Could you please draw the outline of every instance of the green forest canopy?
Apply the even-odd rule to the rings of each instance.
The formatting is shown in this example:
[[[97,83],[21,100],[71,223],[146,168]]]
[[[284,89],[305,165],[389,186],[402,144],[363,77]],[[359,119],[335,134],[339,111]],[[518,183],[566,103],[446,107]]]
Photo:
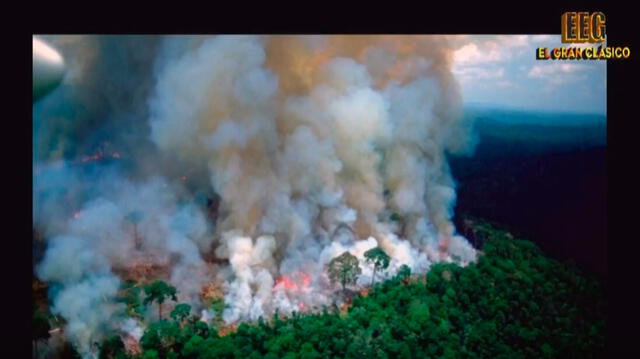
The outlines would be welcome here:
[[[517,239],[485,223],[476,229],[486,240],[478,262],[463,268],[453,264],[435,264],[426,275],[412,276],[413,280],[404,280],[407,273],[375,285],[366,297],[356,296],[347,313],[341,313],[335,306],[314,314],[295,313],[292,317],[284,319],[278,316],[253,323],[243,323],[231,334],[220,337],[216,325],[210,326],[193,318],[185,320],[189,312],[185,308],[175,320],[161,320],[150,324],[141,339],[143,354],[128,357],[117,334],[101,344],[100,358],[270,358],[493,358],[589,358],[602,357],[604,352],[605,303],[600,285],[595,281],[580,274],[577,269],[545,257],[533,242]]]

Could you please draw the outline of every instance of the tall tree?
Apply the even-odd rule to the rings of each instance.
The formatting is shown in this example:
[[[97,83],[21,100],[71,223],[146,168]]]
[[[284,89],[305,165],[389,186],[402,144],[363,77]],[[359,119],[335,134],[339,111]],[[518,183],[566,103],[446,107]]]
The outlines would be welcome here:
[[[376,272],[388,268],[390,262],[390,258],[384,250],[379,247],[375,247],[365,252],[364,254],[366,262],[374,266],[374,270],[373,272],[371,285],[373,286],[375,279]]]
[[[144,351],[154,350],[158,352],[160,358],[169,358],[172,352],[179,352],[182,336],[181,328],[177,322],[173,321],[167,321],[161,320],[150,324],[143,335],[140,339],[140,344]]]
[[[347,251],[339,256],[334,258],[330,261],[328,270],[330,279],[334,282],[339,282],[342,286],[343,293],[346,289],[346,284],[355,283],[359,274],[361,274],[361,269],[359,265],[358,259]]]
[[[162,304],[169,298],[175,301],[177,300],[176,293],[176,288],[172,286],[161,280],[157,280],[147,285],[144,289],[146,297],[143,302],[146,305],[153,302],[157,302],[159,310],[159,317],[162,321]]]
[[[172,311],[170,314],[170,317],[181,324],[181,327],[184,323],[184,320],[188,318],[190,314],[191,310],[191,306],[190,305],[185,303],[183,303],[176,305],[176,306]]]

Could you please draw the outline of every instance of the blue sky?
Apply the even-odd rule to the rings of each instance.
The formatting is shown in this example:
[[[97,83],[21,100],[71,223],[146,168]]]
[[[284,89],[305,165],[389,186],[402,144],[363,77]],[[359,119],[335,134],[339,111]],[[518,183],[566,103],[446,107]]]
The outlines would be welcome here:
[[[560,43],[560,34],[555,35],[456,35],[453,71],[461,86],[465,104],[482,104],[521,109],[549,111],[572,112],[606,115],[606,60],[551,60],[543,61],[535,59],[536,48],[545,46],[549,48],[568,45]],[[593,44],[571,44],[585,47]]]

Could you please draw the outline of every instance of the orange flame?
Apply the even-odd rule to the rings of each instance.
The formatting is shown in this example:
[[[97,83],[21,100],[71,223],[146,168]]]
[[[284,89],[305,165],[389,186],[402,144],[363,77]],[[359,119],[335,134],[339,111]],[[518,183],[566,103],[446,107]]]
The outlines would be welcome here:
[[[301,272],[301,275],[303,279],[303,283],[305,287],[308,287],[310,285],[311,279],[309,275],[303,272]]]
[[[218,334],[221,337],[225,336],[234,332],[235,332],[238,326],[238,324],[236,323],[234,323],[227,326],[225,326],[219,329]]]
[[[103,148],[99,148],[94,154],[82,156],[81,161],[83,163],[98,161],[103,159],[107,157],[110,157],[116,159],[120,159],[122,155],[118,152],[114,152],[110,153],[106,152]]]
[[[297,291],[302,290],[309,287],[311,283],[311,277],[307,273],[303,272],[298,272],[297,276],[300,280],[294,280],[292,276],[283,275],[279,278],[276,281],[273,289],[276,290],[280,289],[284,289],[288,291]]]
[[[276,281],[275,287],[277,288],[278,287],[290,290],[297,290],[298,288],[297,284],[291,280],[288,276],[284,275],[282,277],[277,280]]]

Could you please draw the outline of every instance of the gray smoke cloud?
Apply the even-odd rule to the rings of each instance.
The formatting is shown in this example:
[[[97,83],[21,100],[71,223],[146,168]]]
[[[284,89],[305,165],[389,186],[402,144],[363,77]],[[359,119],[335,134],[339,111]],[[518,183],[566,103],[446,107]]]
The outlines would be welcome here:
[[[191,302],[197,312],[209,313],[199,295],[208,282],[221,286],[227,306],[222,317],[228,323],[297,310],[311,310],[334,301],[334,289],[325,272],[329,261],[346,250],[360,258],[363,271],[356,285],[369,285],[373,270],[363,261],[364,251],[379,245],[392,257],[389,275],[405,264],[422,273],[435,261],[456,261],[462,264],[475,260],[475,251],[451,224],[456,189],[447,164],[447,154],[471,152],[473,145],[471,126],[461,117],[461,97],[450,69],[451,49],[445,36],[199,36],[131,37],[53,36],[46,38],[60,48],[71,67],[62,86],[34,106],[34,228],[47,238],[47,250],[37,268],[38,277],[52,283],[52,310],[67,319],[66,333],[87,358],[96,353],[91,344],[119,323],[126,323],[124,332],[139,327],[123,319],[123,309],[114,300],[121,282],[137,273],[140,267],[154,267],[158,275],[178,288],[181,301]],[[221,199],[216,216],[210,216],[206,200],[216,195]]]

